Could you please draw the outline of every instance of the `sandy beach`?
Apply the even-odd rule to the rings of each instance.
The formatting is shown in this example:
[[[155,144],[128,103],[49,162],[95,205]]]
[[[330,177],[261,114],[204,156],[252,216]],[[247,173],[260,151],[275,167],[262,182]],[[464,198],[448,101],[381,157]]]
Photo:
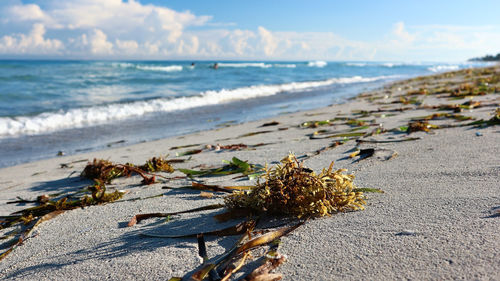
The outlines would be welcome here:
[[[334,160],[336,168],[344,168],[355,175],[354,183],[359,187],[380,189],[385,193],[367,193],[365,210],[341,213],[309,220],[283,238],[278,250],[288,260],[273,271],[290,280],[500,280],[500,253],[500,203],[499,182],[500,128],[495,118],[500,102],[500,67],[472,69],[395,82],[375,91],[361,94],[344,104],[332,105],[311,111],[291,113],[273,118],[240,124],[232,124],[209,131],[72,156],[66,156],[0,169],[0,216],[8,216],[38,203],[6,204],[20,199],[35,200],[39,195],[60,193],[50,200],[57,200],[92,185],[91,181],[79,177],[86,164],[95,158],[120,163],[141,164],[152,157],[165,156],[169,159],[186,159],[181,163],[172,163],[175,169],[195,169],[220,166],[234,157],[255,164],[274,166],[292,151],[308,168],[319,172]],[[151,218],[128,228],[127,223],[137,214],[180,211],[223,202],[225,193],[201,196],[201,191],[175,187],[191,185],[193,180],[177,170],[171,174],[159,172],[153,185],[141,185],[141,176],[119,177],[106,186],[108,191],[121,190],[128,192],[122,198],[112,203],[68,210],[49,220],[42,222],[0,262],[0,276],[2,280],[157,280],[187,276],[201,266],[196,238],[164,238],[144,237],[143,233],[167,235],[205,232],[235,225],[237,221],[217,222],[212,215],[224,212],[220,209],[171,216],[167,222],[164,218]],[[208,259],[213,260],[231,248],[240,236],[206,237]],[[227,186],[256,184],[254,178],[227,176],[195,177],[204,184]],[[26,226],[20,224],[2,229],[1,253],[7,250],[36,218]],[[231,280],[241,278],[259,265],[263,249],[256,249],[247,263]],[[279,226],[285,219],[280,217],[266,222],[268,226]],[[202,150],[195,155],[175,156],[189,150]],[[244,144],[235,149],[224,149],[223,145]],[[359,148],[361,156],[348,157]]]

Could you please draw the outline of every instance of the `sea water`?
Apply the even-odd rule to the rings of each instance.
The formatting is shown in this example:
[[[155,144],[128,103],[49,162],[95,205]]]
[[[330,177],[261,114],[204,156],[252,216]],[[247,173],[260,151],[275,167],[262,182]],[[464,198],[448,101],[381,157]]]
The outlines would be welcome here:
[[[340,103],[359,92],[379,87],[389,81],[444,71],[471,67],[479,64],[364,62],[333,62],[317,61],[295,62],[254,62],[226,61],[217,63],[217,69],[213,67],[215,62],[199,61],[24,61],[0,60],[0,167],[56,156],[60,151],[67,155],[102,149],[114,145],[124,145],[184,134],[213,128],[228,122],[236,123],[256,120],[285,113],[322,107],[334,103]]]

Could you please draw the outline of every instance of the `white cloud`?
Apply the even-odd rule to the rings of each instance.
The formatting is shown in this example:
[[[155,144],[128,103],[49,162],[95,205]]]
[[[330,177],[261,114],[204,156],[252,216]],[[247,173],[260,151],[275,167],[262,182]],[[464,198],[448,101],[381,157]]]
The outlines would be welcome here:
[[[197,59],[230,59],[349,60],[451,60],[459,58],[466,59],[463,54],[467,53],[469,57],[498,52],[497,48],[500,44],[500,26],[463,26],[441,25],[412,26],[399,21],[381,35],[378,40],[366,41],[343,38],[331,32],[284,32],[260,26],[254,29],[239,29],[232,23],[211,23],[212,16],[196,15],[188,11],[176,11],[159,5],[143,4],[136,0],[75,0],[71,1],[45,0],[38,4],[22,4],[21,0],[0,3],[0,55],[13,54],[50,54],[65,57],[92,57],[153,59],[190,58]]]
[[[409,32],[405,30],[404,22],[398,22],[394,25],[393,32],[396,37],[396,41],[392,41],[397,44],[400,43],[405,44],[412,43],[415,39],[415,35],[410,34]]]
[[[116,39],[116,47],[121,51],[126,54],[133,54],[137,52],[138,47],[139,47],[137,42],[134,40],[127,40],[121,41],[123,40]]]
[[[8,13],[11,14],[13,20],[23,21],[27,20],[31,21],[32,20],[46,20],[50,18],[41,10],[41,9],[38,5],[34,4],[28,4],[26,5],[17,5],[13,6],[8,9]]]
[[[242,56],[248,53],[248,52],[252,52],[252,45],[250,41],[254,39],[256,37],[255,33],[247,30],[243,30],[237,29],[232,32],[228,33],[228,39],[230,46],[234,53],[238,56]]]
[[[187,27],[204,25],[211,20],[211,16],[197,16],[188,11],[178,12],[168,8],[152,5],[144,5],[139,2],[132,0],[125,2],[118,0],[82,0],[66,1],[48,0],[43,10],[37,4],[14,5],[6,8],[0,12],[0,16],[4,23],[20,25],[24,22],[31,22],[35,21],[43,24],[48,28],[73,32],[81,34],[95,29],[105,32],[111,40],[125,40],[120,37],[131,35],[136,36],[135,40],[142,39],[144,43],[150,39],[159,37],[167,43],[176,44]]]
[[[159,43],[154,43],[147,41],[144,45],[146,52],[145,54],[148,55],[155,55],[159,53]]]
[[[107,41],[107,37],[105,33],[102,31],[98,29],[94,29],[92,36],[91,34],[90,43],[90,49],[92,54],[100,55],[111,54],[112,54],[113,50],[113,45],[111,42]]]
[[[199,37],[193,36],[191,38],[191,44],[190,48],[187,49],[187,52],[192,55],[196,54],[198,50],[200,44],[198,38]]]
[[[263,27],[259,25],[258,30],[260,37],[261,42],[263,45],[263,50],[265,55],[267,56],[271,56],[274,54],[277,47],[277,43],[272,33]]]
[[[477,56],[481,56],[487,53],[498,53],[500,44],[500,26],[464,26],[440,25],[406,26],[403,22],[399,22],[394,25],[393,31],[386,42],[382,41],[374,44],[377,48],[377,58],[388,60],[408,60],[408,58],[416,60],[445,61],[449,61],[464,60],[471,57]]]
[[[55,39],[45,39],[44,36],[46,31],[44,25],[39,23],[35,23],[32,27],[31,31],[27,34],[19,34],[11,36],[7,35],[3,36],[0,40],[0,53],[11,54],[58,54],[64,47],[63,43],[59,40]]]

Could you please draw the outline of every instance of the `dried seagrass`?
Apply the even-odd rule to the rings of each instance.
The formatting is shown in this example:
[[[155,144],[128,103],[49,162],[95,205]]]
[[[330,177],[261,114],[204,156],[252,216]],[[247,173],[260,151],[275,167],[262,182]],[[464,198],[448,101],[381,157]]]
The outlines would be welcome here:
[[[228,195],[225,199],[225,204],[229,209],[248,208],[260,212],[267,212],[275,214],[293,215],[299,217],[320,217],[340,212],[364,209],[365,203],[363,193],[358,191],[353,183],[354,175],[342,174],[347,170],[341,169],[333,172],[333,161],[328,169],[325,169],[318,175],[301,164],[292,153],[281,161],[282,165],[277,165],[273,168],[266,168],[266,172],[263,176],[264,182],[259,180],[255,188],[248,192],[241,191]]]

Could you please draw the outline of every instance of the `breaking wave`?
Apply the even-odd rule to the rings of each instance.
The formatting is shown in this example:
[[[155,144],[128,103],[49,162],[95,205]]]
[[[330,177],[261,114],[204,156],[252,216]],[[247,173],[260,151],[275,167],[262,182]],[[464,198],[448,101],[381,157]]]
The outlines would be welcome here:
[[[363,67],[367,66],[367,63],[346,63],[346,66],[352,66],[359,67]]]
[[[218,66],[221,67],[232,67],[237,68],[252,67],[265,68],[269,68],[273,66],[271,64],[261,63],[218,63]]]
[[[273,95],[285,92],[307,91],[335,84],[341,84],[369,82],[395,77],[391,76],[365,77],[354,76],[352,77],[335,78],[318,81],[298,82],[270,85],[260,85],[231,89],[224,89],[216,91],[206,91],[196,96],[182,97],[173,99],[161,98],[150,100],[137,101],[129,103],[117,103],[86,108],[80,108],[55,112],[47,112],[34,116],[0,117],[0,137],[5,137],[17,135],[40,134],[64,129],[84,127],[108,123],[113,121],[142,116],[149,113],[168,112],[218,104]]]
[[[451,71],[460,69],[458,65],[436,65],[438,66],[429,67],[428,70],[434,72]]]
[[[291,68],[296,68],[296,64],[273,64],[274,67]]]
[[[136,64],[124,62],[122,63],[112,63],[111,65],[115,67],[123,68],[136,69],[146,71],[153,71],[170,72],[181,71],[183,70],[183,66],[179,65],[168,65],[164,66],[160,65],[152,65]]]
[[[137,65],[136,68],[140,70],[151,71],[160,71],[167,72],[182,71],[183,67],[179,65],[161,66],[151,66]]]
[[[308,66],[311,67],[325,67],[327,64],[327,62],[323,61],[310,61],[309,63],[308,61]]]

